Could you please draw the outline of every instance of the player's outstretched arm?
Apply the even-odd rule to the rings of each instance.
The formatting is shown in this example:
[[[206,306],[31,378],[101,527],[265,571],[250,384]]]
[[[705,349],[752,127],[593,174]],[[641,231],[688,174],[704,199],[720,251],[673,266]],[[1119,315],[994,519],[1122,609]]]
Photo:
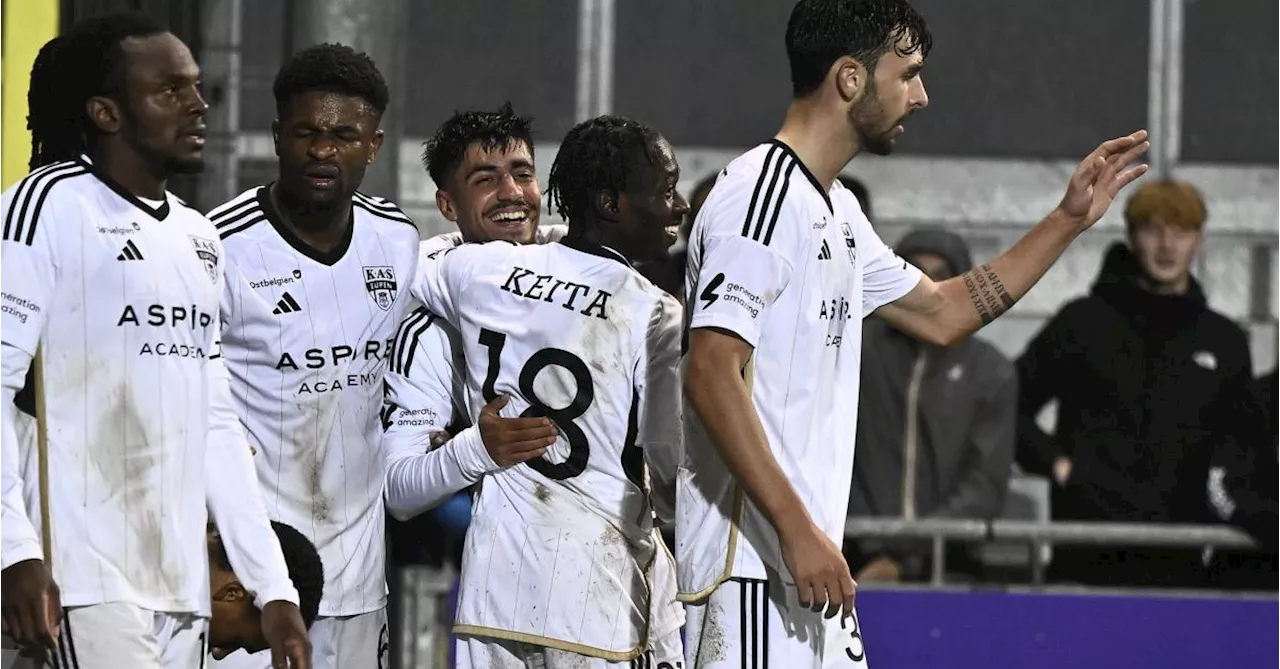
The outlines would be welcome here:
[[[842,552],[813,521],[773,455],[743,375],[753,348],[734,334],[715,328],[698,328],[691,331],[684,387],[687,397],[705,426],[720,456],[746,494],[765,515],[778,534],[786,563],[796,583],[800,603],[815,610],[827,609],[828,618],[843,610],[847,616],[852,614],[855,586]]]
[[[16,428],[17,410],[13,399],[23,385],[37,349],[58,282],[55,268],[61,261],[78,268],[80,257],[59,257],[52,228],[59,227],[59,216],[52,198],[38,197],[45,205],[14,212],[16,196],[24,191],[23,184],[10,189],[3,197],[4,236],[0,244],[0,283],[3,287],[3,309],[0,318],[0,362],[3,368],[3,390],[0,395],[0,429],[2,505],[0,512],[0,617],[4,630],[20,647],[32,649],[42,658],[41,650],[56,651],[60,609],[59,592],[43,559],[42,545],[25,503],[25,485],[20,472],[21,456]],[[22,182],[27,190],[41,188],[30,176]]]
[[[396,337],[396,348],[385,377],[383,419],[387,457],[385,499],[390,514],[404,521],[430,509],[479,480],[485,474],[542,455],[555,438],[555,430],[545,418],[507,419],[498,416],[507,399],[499,396],[482,410],[476,425],[463,430],[436,449],[432,438],[447,429],[462,402],[454,399],[460,394],[463,370],[447,331],[435,322],[435,317],[423,307],[409,314]]]
[[[996,259],[951,279],[936,283],[925,277],[905,296],[878,309],[877,314],[918,339],[938,345],[949,346],[959,342],[1010,309],[1043,275],[1075,238],[1102,217],[1123,188],[1146,172],[1146,165],[1131,165],[1150,147],[1145,129],[1129,135],[1104,142],[1081,162],[1069,182],[1066,193],[1059,205],[1012,247]]]

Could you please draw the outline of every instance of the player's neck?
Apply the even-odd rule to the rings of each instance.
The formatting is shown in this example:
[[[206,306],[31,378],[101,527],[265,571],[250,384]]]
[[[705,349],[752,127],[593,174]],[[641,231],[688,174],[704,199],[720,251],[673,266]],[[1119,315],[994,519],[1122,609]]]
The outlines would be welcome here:
[[[104,145],[105,141],[99,143],[90,156],[96,170],[116,183],[126,191],[136,197],[157,200],[165,200],[166,179],[167,175],[147,164],[145,160],[135,152],[130,150],[108,150]]]
[[[351,204],[350,200],[345,200],[335,206],[327,207],[318,207],[306,205],[291,197],[280,188],[278,182],[269,189],[268,196],[283,225],[309,246],[323,253],[332,252],[340,246],[345,238],[350,219]]]
[[[603,231],[599,225],[591,224],[571,227],[561,242],[570,247],[598,247],[602,246],[617,250],[617,243],[612,236]]]
[[[829,190],[837,176],[844,167],[860,150],[857,139],[842,111],[815,99],[797,99],[792,101],[781,128],[774,137],[789,146],[821,185]]]

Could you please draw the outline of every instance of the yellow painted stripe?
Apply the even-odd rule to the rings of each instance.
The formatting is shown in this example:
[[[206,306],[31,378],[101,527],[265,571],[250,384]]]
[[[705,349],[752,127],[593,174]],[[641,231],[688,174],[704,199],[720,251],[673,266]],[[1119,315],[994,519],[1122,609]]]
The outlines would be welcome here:
[[[27,174],[31,139],[26,127],[28,89],[31,67],[40,48],[59,33],[59,0],[8,0],[3,3],[3,59],[0,69],[0,155],[2,168],[0,188],[6,188]]]

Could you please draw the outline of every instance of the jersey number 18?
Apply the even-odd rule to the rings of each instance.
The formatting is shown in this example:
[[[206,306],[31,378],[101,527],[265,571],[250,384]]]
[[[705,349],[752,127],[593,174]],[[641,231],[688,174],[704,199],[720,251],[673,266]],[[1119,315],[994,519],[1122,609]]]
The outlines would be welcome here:
[[[521,417],[545,417],[551,419],[564,435],[570,446],[570,453],[563,463],[553,463],[540,456],[525,463],[549,479],[564,480],[578,476],[585,471],[590,453],[590,444],[586,435],[574,421],[585,413],[594,401],[593,379],[587,366],[581,358],[571,352],[556,348],[544,348],[534,353],[524,364],[519,374],[518,389],[530,406],[521,413]],[[575,381],[575,394],[571,401],[562,408],[549,407],[536,394],[534,382],[538,374],[552,364],[568,371]],[[485,401],[490,402],[497,397],[494,388],[500,369],[500,361],[507,335],[483,327],[479,336],[479,343],[488,349],[487,374],[482,386],[482,394]],[[633,403],[631,420],[621,458],[624,470],[629,480],[643,489],[642,465],[643,461],[641,451],[635,444],[635,403]]]

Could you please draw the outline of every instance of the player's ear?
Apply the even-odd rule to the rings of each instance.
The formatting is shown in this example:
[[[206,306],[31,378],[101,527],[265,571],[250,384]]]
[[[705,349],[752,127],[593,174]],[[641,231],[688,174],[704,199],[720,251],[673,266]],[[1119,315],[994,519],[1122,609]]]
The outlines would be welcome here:
[[[108,97],[102,96],[93,96],[86,101],[86,113],[88,117],[100,131],[106,134],[114,134],[119,132],[123,118],[123,114],[118,102]]]
[[[864,91],[868,83],[869,72],[861,62],[849,56],[843,56],[835,61],[832,66],[832,75],[836,91],[844,101],[851,102],[857,99]]]
[[[619,213],[619,195],[608,190],[602,190],[597,193],[593,200],[596,215],[600,220],[611,221],[616,221]]]
[[[247,591],[239,581],[230,581],[219,588],[213,594],[211,599],[216,602],[235,603],[249,599],[249,595]]]
[[[458,219],[458,215],[451,198],[445,190],[441,189],[437,189],[435,196],[437,207],[441,214],[449,221],[456,223]]]
[[[280,157],[280,122],[278,117],[271,122],[271,132],[276,156]]]
[[[371,150],[368,156],[367,164],[373,164],[383,142],[385,133],[381,128],[375,131],[373,138],[370,141]]]

